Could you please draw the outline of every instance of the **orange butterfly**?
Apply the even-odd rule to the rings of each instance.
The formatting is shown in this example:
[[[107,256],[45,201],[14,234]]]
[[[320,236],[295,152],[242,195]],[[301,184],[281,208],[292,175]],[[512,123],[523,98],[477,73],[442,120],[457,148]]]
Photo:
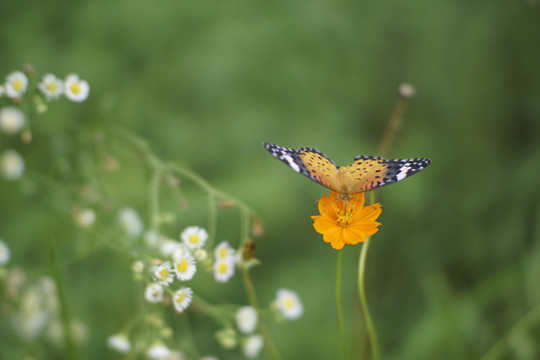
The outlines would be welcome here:
[[[352,195],[370,190],[396,182],[400,181],[422,170],[432,162],[429,158],[397,159],[386,159],[374,156],[356,156],[352,164],[345,166],[337,166],[327,156],[315,149],[303,147],[298,149],[286,148],[269,143],[264,143],[263,146],[275,157],[287,164],[291,169],[304,175],[333,191],[337,192],[343,198],[348,199]]]

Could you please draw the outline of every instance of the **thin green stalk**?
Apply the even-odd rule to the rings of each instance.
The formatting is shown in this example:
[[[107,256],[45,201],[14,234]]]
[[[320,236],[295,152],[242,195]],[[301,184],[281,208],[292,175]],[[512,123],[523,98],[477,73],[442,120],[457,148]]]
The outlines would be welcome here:
[[[340,353],[343,360],[347,359],[346,352],[346,344],[344,328],[343,316],[341,300],[341,270],[342,254],[343,252],[341,248],[337,254],[336,277],[335,295],[336,299],[336,315],[338,331],[339,338],[340,344]]]
[[[71,318],[64,284],[59,265],[58,257],[57,256],[55,240],[51,238],[49,242],[52,275],[55,280],[58,295],[61,307],[61,319],[63,330],[64,343],[67,359],[75,360],[79,358],[75,344],[70,330]]]
[[[369,247],[370,241],[370,237],[368,237],[362,247],[359,263],[358,276],[358,284],[359,296],[363,311],[371,346],[373,358],[375,360],[380,360],[380,354],[377,337],[376,331],[374,325],[372,321],[367,302],[365,291],[365,271],[367,255]]]
[[[534,325],[538,325],[540,322],[540,304],[539,304],[528,312],[509,330],[507,334],[500,338],[480,360],[492,360],[505,358],[510,348],[511,340],[514,336],[518,336],[530,330]]]
[[[151,185],[149,188],[149,208],[150,212],[149,216],[150,224],[153,230],[159,235],[159,230],[160,222],[158,218],[159,216],[159,188],[162,174],[161,173],[161,168],[157,168],[154,170],[154,174],[152,178]]]
[[[259,319],[259,330],[264,340],[264,344],[263,351],[265,351],[267,359],[282,360],[283,359],[277,348],[274,343],[262,319]],[[248,269],[244,267],[243,270],[243,280],[246,290],[249,302],[258,312],[260,308],[255,290],[255,289],[248,272]]]

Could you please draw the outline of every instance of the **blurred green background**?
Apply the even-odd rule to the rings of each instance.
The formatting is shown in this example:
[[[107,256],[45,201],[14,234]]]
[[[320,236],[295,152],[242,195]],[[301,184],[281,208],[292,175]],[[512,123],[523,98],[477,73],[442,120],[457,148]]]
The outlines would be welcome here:
[[[13,137],[1,136],[0,147],[15,146],[28,163],[25,178],[15,183],[0,180],[0,237],[12,248],[11,266],[20,266],[34,275],[50,272],[47,243],[52,238],[58,241],[72,314],[87,323],[91,337],[80,350],[82,359],[121,357],[105,347],[105,338],[118,330],[137,310],[142,294],[131,278],[129,256],[95,244],[85,256],[66,260],[78,253],[76,241],[98,241],[97,236],[81,235],[64,209],[77,203],[79,188],[103,175],[109,192],[101,195],[112,202],[136,207],[146,222],[149,171],[137,157],[105,134],[100,145],[121,162],[119,174],[91,174],[86,165],[96,156],[89,140],[122,127],[144,138],[159,157],[186,164],[217,188],[244,201],[257,211],[265,226],[265,234],[256,240],[257,256],[263,263],[251,271],[261,302],[266,306],[280,286],[298,291],[306,311],[299,320],[269,328],[285,359],[333,359],[339,356],[333,297],[336,253],[312,228],[313,205],[325,189],[286,168],[261,147],[263,140],[289,147],[314,146],[343,166],[360,154],[375,155],[383,131],[397,99],[399,83],[410,82],[418,91],[408,106],[402,126],[388,156],[398,158],[429,156],[434,163],[419,175],[376,192],[383,207],[380,231],[374,236],[368,260],[367,291],[384,359],[478,359],[540,302],[540,5],[539,1],[288,1],[50,1],[0,1],[0,69],[5,75],[29,62],[42,74],[49,71],[62,77],[74,71],[90,83],[90,98],[82,104],[57,102],[43,115],[31,119],[34,141],[26,146]],[[343,299],[347,329],[356,355],[367,342],[356,296],[356,273],[360,246],[344,248]],[[501,359],[540,359],[540,319],[534,320],[528,328],[511,337]],[[168,208],[179,217],[168,235],[175,236],[185,225],[206,225],[205,200],[188,186],[185,192],[195,205],[186,209]],[[240,359],[238,352],[220,350],[212,336],[212,321],[197,315],[193,322],[195,342],[203,353],[217,353],[221,359]],[[206,296],[218,303],[246,303],[239,276],[228,285],[205,285]],[[238,244],[239,232],[237,210],[223,209],[215,239]],[[6,321],[0,327],[0,349],[33,348],[16,338]],[[47,180],[63,185],[64,195],[48,192]],[[50,349],[55,358],[62,358],[61,351]]]

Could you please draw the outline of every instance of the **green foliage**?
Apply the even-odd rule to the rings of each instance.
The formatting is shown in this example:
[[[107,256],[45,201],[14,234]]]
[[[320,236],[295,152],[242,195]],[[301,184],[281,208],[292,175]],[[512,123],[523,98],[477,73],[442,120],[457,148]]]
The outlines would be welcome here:
[[[429,157],[434,161],[422,174],[378,191],[378,201],[382,203],[381,228],[372,240],[367,265],[366,291],[384,359],[537,359],[540,355],[539,321],[533,310],[540,305],[540,167],[540,88],[539,5],[537,1],[490,2],[448,1],[365,2],[293,1],[79,1],[5,1],[0,4],[0,73],[1,77],[29,62],[42,74],[49,71],[62,77],[74,71],[90,83],[90,97],[80,105],[60,100],[39,116],[25,107],[33,138],[27,145],[17,136],[0,135],[0,150],[14,147],[26,161],[26,172],[17,182],[0,179],[0,236],[11,248],[10,265],[23,269],[31,281],[54,273],[49,248],[55,242],[70,314],[87,325],[90,337],[77,351],[81,359],[120,358],[106,347],[106,340],[139,311],[143,293],[129,270],[133,257],[116,227],[115,212],[123,205],[137,208],[147,228],[150,222],[149,197],[152,172],[145,154],[119,134],[126,130],[144,138],[159,159],[174,161],[200,175],[212,186],[247,203],[264,222],[265,234],[256,240],[256,256],[263,264],[250,271],[262,306],[267,307],[279,287],[294,288],[301,296],[305,310],[303,317],[286,325],[269,323],[267,328],[284,359],[333,359],[339,354],[333,295],[336,254],[312,228],[313,204],[325,189],[288,170],[261,147],[263,140],[290,147],[311,146],[323,151],[340,164],[347,164],[358,154],[374,155],[395,102],[399,83],[411,82],[416,88],[388,158]],[[345,322],[353,354],[363,354],[367,341],[356,289],[356,272],[360,245],[343,249],[342,294]],[[187,226],[208,224],[205,192],[179,175],[188,207],[181,207],[175,196],[163,196],[160,210],[173,214],[175,220],[162,228],[173,237]],[[220,359],[240,359],[239,352],[221,350],[213,334],[219,327],[196,313],[193,324],[176,324],[174,342],[184,345],[194,343],[203,353],[222,352]],[[65,348],[22,342],[0,308],[0,357],[65,358]],[[246,304],[247,298],[239,276],[223,287],[207,275],[199,291],[221,304]],[[214,237],[240,247],[242,234],[238,209],[221,209]],[[89,231],[80,229],[73,221],[74,210],[98,205],[96,225]],[[194,339],[184,339],[180,333],[190,327]],[[109,171],[116,161],[119,171]],[[0,107],[9,102],[2,96]]]

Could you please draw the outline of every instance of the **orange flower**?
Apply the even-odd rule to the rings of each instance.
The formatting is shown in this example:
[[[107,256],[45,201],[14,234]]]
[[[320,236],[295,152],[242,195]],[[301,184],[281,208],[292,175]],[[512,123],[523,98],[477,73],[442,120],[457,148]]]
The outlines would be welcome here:
[[[378,226],[382,224],[375,221],[381,213],[381,205],[378,203],[364,207],[365,197],[363,192],[356,194],[350,199],[346,201],[339,197],[337,193],[332,192],[328,195],[323,195],[317,204],[321,215],[311,216],[314,221],[313,226],[317,232],[323,235],[323,240],[331,244],[334,249],[341,249],[346,244],[354,245],[365,241],[367,237],[372,235],[378,231]]]

